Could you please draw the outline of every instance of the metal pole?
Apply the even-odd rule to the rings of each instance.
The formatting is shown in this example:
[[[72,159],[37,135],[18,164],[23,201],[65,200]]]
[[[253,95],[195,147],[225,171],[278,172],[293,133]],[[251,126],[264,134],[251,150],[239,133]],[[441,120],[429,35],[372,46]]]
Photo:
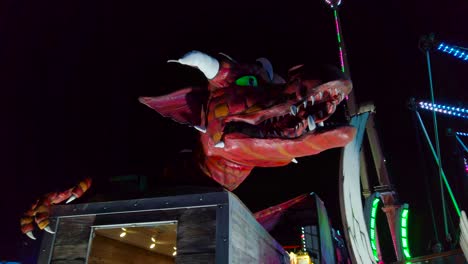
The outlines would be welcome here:
[[[440,190],[441,194],[442,206],[444,225],[444,230],[447,239],[449,236],[447,220],[446,212],[446,208],[442,175],[443,171],[442,169],[439,140],[438,135],[438,129],[436,115],[435,111],[432,111],[433,117],[434,134],[435,136],[436,150],[438,163],[440,183]],[[433,84],[431,66],[430,56],[429,49],[426,49],[426,58],[428,70],[429,81],[430,87],[431,101],[433,105],[435,104]]]
[[[457,135],[455,135],[456,138],[460,145],[464,148],[465,152],[467,152],[468,154],[468,149]]]
[[[417,109],[416,111],[415,111],[419,120],[423,131],[425,135],[426,139],[434,157],[436,163],[440,168],[440,164],[435,151],[432,143],[426,129]],[[454,196],[450,186],[446,178],[445,174],[443,170],[441,170],[441,176],[443,180],[451,198],[458,216],[462,216],[457,202]]]

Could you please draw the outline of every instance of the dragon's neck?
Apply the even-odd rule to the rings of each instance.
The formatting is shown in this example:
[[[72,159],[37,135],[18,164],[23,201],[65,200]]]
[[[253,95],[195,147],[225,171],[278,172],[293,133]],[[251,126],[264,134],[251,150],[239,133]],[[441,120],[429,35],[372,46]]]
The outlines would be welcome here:
[[[254,167],[242,165],[228,160],[219,156],[206,156],[200,153],[199,159],[199,163],[200,167],[204,173],[226,188],[231,191],[238,187],[245,179],[249,175],[251,171]]]

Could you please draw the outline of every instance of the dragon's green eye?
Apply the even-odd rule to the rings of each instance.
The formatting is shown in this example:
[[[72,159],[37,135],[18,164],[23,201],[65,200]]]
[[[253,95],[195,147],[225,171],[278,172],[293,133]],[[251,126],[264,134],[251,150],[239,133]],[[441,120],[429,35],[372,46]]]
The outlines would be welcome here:
[[[246,75],[248,76],[244,76],[237,79],[235,83],[239,86],[251,86],[256,87],[258,86],[258,82],[256,77],[251,75]]]

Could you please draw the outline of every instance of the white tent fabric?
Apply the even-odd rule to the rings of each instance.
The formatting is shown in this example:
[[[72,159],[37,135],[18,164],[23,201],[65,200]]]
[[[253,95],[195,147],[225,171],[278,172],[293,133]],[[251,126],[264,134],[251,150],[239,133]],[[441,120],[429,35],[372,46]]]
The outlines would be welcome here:
[[[357,128],[357,133],[355,139],[344,148],[341,159],[341,173],[342,177],[340,183],[340,202],[343,221],[343,226],[346,228],[345,233],[348,244],[349,250],[353,259],[353,263],[366,264],[376,263],[373,256],[371,248],[370,241],[364,217],[361,193],[360,176],[360,151],[369,113],[365,113],[353,117],[350,124]]]

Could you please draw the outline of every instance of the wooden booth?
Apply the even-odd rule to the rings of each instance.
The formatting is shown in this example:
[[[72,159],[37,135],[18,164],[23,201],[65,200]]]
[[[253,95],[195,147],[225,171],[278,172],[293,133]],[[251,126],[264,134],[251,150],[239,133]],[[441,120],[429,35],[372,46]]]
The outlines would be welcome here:
[[[70,264],[141,263],[243,263],[289,263],[289,256],[283,249],[255,219],[253,215],[234,194],[226,191],[208,193],[118,201],[54,206],[51,215],[51,228],[57,232],[53,234],[44,233],[38,263]]]

